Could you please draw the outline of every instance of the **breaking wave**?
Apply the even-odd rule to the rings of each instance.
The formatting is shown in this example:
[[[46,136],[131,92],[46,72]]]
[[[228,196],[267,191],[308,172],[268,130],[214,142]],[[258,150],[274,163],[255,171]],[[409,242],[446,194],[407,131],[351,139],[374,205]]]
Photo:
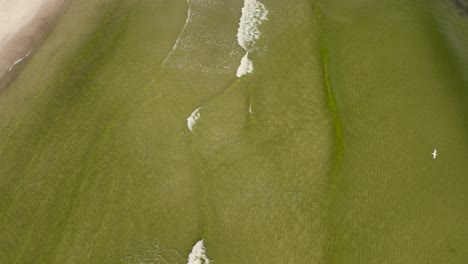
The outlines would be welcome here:
[[[238,77],[240,77],[247,74],[248,73],[252,73],[253,71],[253,65],[252,61],[248,58],[248,51],[241,60],[241,62],[237,70],[236,75]]]
[[[194,246],[191,253],[189,254],[187,264],[208,264],[211,262],[210,261],[206,255],[205,253],[205,249],[204,245],[203,240],[199,240]]]
[[[258,28],[259,25],[262,24],[262,21],[267,19],[268,12],[264,5],[256,0],[245,0],[244,5],[242,9],[242,15],[241,15],[237,37],[239,45],[247,51],[250,51],[256,40],[258,40],[260,36],[260,32]]]
[[[196,108],[187,119],[187,126],[190,131],[192,131],[194,126],[200,117],[200,108]]]
[[[255,44],[256,40],[258,40],[260,36],[260,32],[258,26],[262,24],[263,21],[267,19],[268,11],[263,4],[255,0],[244,0],[244,5],[242,9],[242,14],[240,19],[238,31],[237,36],[238,44],[247,52],[242,59],[239,67],[236,74],[237,77],[240,77],[249,73],[253,72],[253,63],[248,57],[249,52],[251,52]]]

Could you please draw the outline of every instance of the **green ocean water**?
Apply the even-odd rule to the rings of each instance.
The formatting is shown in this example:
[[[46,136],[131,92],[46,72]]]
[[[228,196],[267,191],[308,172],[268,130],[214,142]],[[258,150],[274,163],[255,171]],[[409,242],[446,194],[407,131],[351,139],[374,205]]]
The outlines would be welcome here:
[[[261,34],[249,56],[253,60],[254,72],[237,79],[235,72],[245,51],[238,45],[236,37],[243,1],[216,0],[105,0],[73,1],[46,41],[34,54],[12,84],[0,96],[0,263],[185,263],[194,244],[203,238],[207,255],[213,263],[467,263],[468,257],[468,20],[463,1],[357,1],[262,0],[269,17],[258,27]],[[187,118],[198,107],[201,115],[191,132],[187,126]],[[439,155],[435,160],[430,155],[436,147]]]

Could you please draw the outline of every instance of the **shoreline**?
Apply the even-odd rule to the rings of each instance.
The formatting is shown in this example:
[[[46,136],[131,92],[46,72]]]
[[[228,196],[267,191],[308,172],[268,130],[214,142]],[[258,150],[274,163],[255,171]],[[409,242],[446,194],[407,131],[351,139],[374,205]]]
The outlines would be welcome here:
[[[0,92],[6,89],[8,85],[12,82],[17,74],[26,64],[28,60],[41,45],[70,2],[70,0],[38,0],[34,1],[28,0],[24,0],[7,6],[6,11],[0,12],[6,18],[2,22],[7,26],[0,27]]]

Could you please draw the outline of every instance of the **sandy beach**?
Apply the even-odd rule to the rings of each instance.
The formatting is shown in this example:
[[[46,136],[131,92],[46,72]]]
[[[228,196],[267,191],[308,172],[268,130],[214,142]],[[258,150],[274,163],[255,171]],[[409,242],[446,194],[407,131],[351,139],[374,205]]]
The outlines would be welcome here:
[[[34,48],[37,47],[47,34],[56,19],[70,0],[20,0],[14,1],[4,0],[0,0],[0,90],[12,79],[13,75],[7,73],[14,73],[16,68],[20,68],[21,64],[34,52]]]

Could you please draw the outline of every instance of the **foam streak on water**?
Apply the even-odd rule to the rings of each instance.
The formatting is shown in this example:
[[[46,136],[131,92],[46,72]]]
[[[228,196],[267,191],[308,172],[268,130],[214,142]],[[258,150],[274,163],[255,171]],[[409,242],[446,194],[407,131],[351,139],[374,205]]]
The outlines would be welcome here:
[[[12,66],[9,68],[9,72],[18,64],[28,57],[31,54],[32,50],[28,52],[25,56],[25,57],[18,59],[17,60],[13,62]]]
[[[246,51],[246,55],[241,59],[241,62],[236,74],[237,78],[249,73],[253,72],[253,63],[248,57],[249,52],[251,52],[255,44],[256,40],[258,40],[260,36],[260,32],[258,28],[262,21],[267,19],[268,12],[264,5],[256,0],[244,0],[244,5],[242,9],[242,14],[240,19],[238,31],[237,35],[237,39],[240,46]]]
[[[199,240],[194,246],[191,253],[189,254],[187,264],[208,264],[211,262],[210,261],[206,255],[205,253],[205,249],[204,245],[203,240]]]
[[[180,39],[182,35],[186,29],[187,25],[191,22],[192,18],[192,14],[190,4],[190,0],[187,0],[188,8],[187,14],[187,18],[183,28],[182,29],[171,51],[164,60],[163,63],[163,64],[167,64],[166,63],[173,53],[177,48],[179,44],[180,40]]]

